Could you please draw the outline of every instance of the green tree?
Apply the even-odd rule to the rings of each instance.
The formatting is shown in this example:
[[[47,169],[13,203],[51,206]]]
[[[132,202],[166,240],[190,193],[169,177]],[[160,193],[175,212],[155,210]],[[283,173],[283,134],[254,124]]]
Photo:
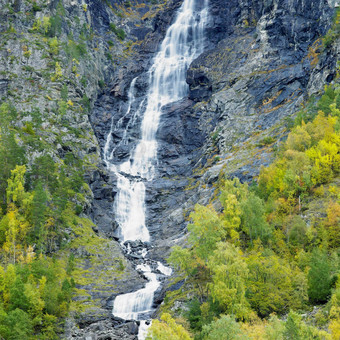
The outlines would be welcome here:
[[[190,214],[192,222],[188,227],[189,233],[189,242],[193,247],[193,251],[197,257],[201,259],[206,263],[211,252],[215,249],[218,242],[222,240],[226,237],[226,231],[218,215],[211,205],[207,207],[199,205],[195,205],[195,211]]]
[[[248,339],[248,338],[241,329],[239,324],[235,320],[232,316],[222,315],[221,318],[215,321],[208,325],[203,326],[202,335],[203,340],[244,340]]]
[[[268,224],[265,219],[265,211],[263,201],[253,193],[250,193],[248,197],[241,205],[242,213],[241,217],[242,221],[242,229],[249,237],[252,244],[254,239],[260,238],[262,242],[266,242],[270,234],[270,229]]]
[[[164,313],[161,317],[161,321],[157,320],[154,320],[148,332],[146,339],[149,340],[190,340],[192,339],[189,333],[185,329],[184,327],[176,323],[174,319],[168,313]]]
[[[327,252],[319,248],[314,248],[312,252],[309,265],[311,266],[308,272],[308,295],[312,303],[323,303],[327,301],[330,296],[331,292],[331,269],[329,261]]]
[[[212,281],[209,285],[212,297],[219,302],[225,312],[233,315],[239,319],[244,319],[249,312],[246,299],[245,298],[245,284],[248,274],[248,269],[239,249],[233,245],[227,242],[219,242],[216,249],[209,258],[208,267],[212,273]]]
[[[8,130],[0,134],[0,179],[0,202],[3,210],[5,210],[6,204],[6,198],[7,180],[11,177],[11,172],[15,167],[17,165],[21,165],[25,162],[24,153],[24,149],[17,144],[14,133]]]
[[[296,247],[303,247],[307,242],[307,227],[305,222],[300,216],[296,215],[291,218],[288,219],[289,229],[288,227],[287,234],[288,238],[287,239],[288,243]]]
[[[18,308],[14,310],[9,312],[8,315],[0,306],[0,336],[7,340],[29,339],[33,332],[33,328],[31,320],[28,314],[24,311]]]
[[[51,156],[47,154],[36,158],[35,162],[33,163],[31,172],[29,175],[30,181],[35,187],[37,182],[41,182],[43,185],[45,190],[49,190],[53,194],[58,184],[56,177],[56,165]]]
[[[33,241],[37,243],[37,248],[41,253],[44,249],[44,245],[46,236],[46,233],[44,229],[44,225],[46,218],[45,214],[47,206],[47,196],[43,188],[41,181],[39,181],[36,186],[32,203],[32,210],[31,219],[33,230]]]
[[[11,171],[11,176],[8,180],[8,185],[6,193],[7,197],[7,204],[13,203],[22,214],[27,216],[31,210],[31,205],[33,197],[30,193],[26,191],[24,185],[25,185],[25,181],[24,177],[26,172],[26,166],[25,165],[21,166],[17,166],[14,170]]]
[[[296,267],[281,259],[277,255],[254,252],[246,258],[249,270],[247,284],[247,291],[246,295],[253,309],[256,310],[261,317],[266,317],[274,312],[282,314],[290,308],[298,309],[302,307],[306,301],[307,297],[307,283],[304,274]]]

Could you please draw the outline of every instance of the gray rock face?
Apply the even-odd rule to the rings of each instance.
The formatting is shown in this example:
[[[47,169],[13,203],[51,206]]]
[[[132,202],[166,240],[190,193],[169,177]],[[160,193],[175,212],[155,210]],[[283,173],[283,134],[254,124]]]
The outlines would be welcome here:
[[[331,82],[336,72],[335,67],[340,51],[340,44],[323,51],[319,39],[330,28],[334,4],[333,0],[209,0],[210,19],[206,32],[206,51],[193,62],[186,76],[190,89],[188,97],[165,107],[157,136],[159,142],[157,176],[147,187],[147,224],[153,240],[148,248],[152,260],[162,260],[168,256],[170,247],[185,240],[187,215],[196,203],[207,204],[215,191],[213,186],[222,170],[245,181],[249,181],[258,174],[260,166],[269,164],[273,157],[271,151],[261,152],[253,159],[244,146],[251,141],[251,135],[274,129],[280,143],[285,119],[293,115],[308,96],[318,94],[324,83]],[[0,99],[13,101],[24,118],[16,124],[21,127],[32,119],[35,109],[42,113],[41,135],[52,147],[48,151],[56,162],[62,162],[68,152],[95,165],[86,171],[85,177],[91,188],[87,193],[83,205],[84,212],[96,222],[95,232],[114,239],[117,227],[112,207],[116,194],[116,179],[101,162],[100,157],[112,121],[116,125],[127,111],[128,90],[132,80],[138,76],[135,95],[137,99],[133,112],[142,101],[147,90],[147,71],[162,39],[182,1],[168,0],[157,11],[148,0],[136,0],[133,4],[140,4],[133,14],[119,17],[109,6],[124,5],[124,0],[62,0],[63,10],[58,29],[59,52],[55,54],[41,33],[32,33],[34,23],[46,17],[56,16],[60,0],[37,1],[41,8],[32,12],[32,1],[12,0],[0,0]],[[122,250],[116,242],[105,240],[111,251],[96,259],[96,266],[89,260],[98,255],[88,253],[82,248],[74,249],[75,255],[82,259],[82,266],[91,273],[91,281],[83,286],[90,299],[100,301],[101,306],[78,316],[78,321],[67,319],[66,339],[136,339],[137,323],[118,320],[111,317],[112,302],[115,295],[138,289],[145,284],[145,279],[132,268],[140,259],[139,254],[123,259]],[[120,163],[126,159],[140,137],[140,116],[125,116],[120,127],[112,136],[117,146],[122,138],[124,129],[128,129],[130,138],[125,145],[118,145],[113,157]],[[58,104],[64,84],[68,89],[68,98],[74,104],[68,106],[62,120],[58,115]],[[77,47],[75,62],[66,47],[71,36]],[[57,60],[63,67],[63,78],[57,81],[53,80]],[[112,28],[124,29],[128,42],[119,40]],[[27,149],[30,162],[47,150],[38,151]],[[166,288],[157,291],[154,303],[158,305],[162,301]],[[113,279],[113,274],[123,266],[119,280]],[[99,272],[105,282],[95,279]],[[240,164],[240,157],[248,161]],[[181,283],[169,289],[178,289]],[[66,130],[63,122],[70,126]]]
[[[122,320],[117,319],[108,314],[110,313],[99,315],[95,313],[92,316],[87,314],[85,318],[78,321],[78,328],[73,323],[66,326],[73,331],[67,334],[67,338],[79,340],[119,340],[123,339],[130,340],[137,340],[138,328],[139,324],[135,321],[129,321],[125,322]]]
[[[239,154],[233,153],[233,146],[241,147],[251,140],[251,135],[273,129],[280,137],[285,126],[283,121],[296,113],[306,98],[312,94],[318,94],[324,83],[333,80],[338,52],[334,50],[322,51],[319,38],[330,28],[333,11],[327,0],[265,0],[261,1],[245,0],[210,0],[210,20],[207,29],[207,46],[205,52],[192,63],[187,74],[187,81],[190,87],[189,96],[164,108],[157,136],[159,144],[158,154],[159,158],[156,177],[147,187],[147,224],[153,240],[149,253],[153,260],[165,259],[171,246],[183,242],[186,231],[186,216],[195,203],[207,204],[214,191],[213,185],[222,169],[231,175],[240,177],[242,181],[251,181],[258,173],[261,166],[269,164],[273,156],[270,151],[261,153],[253,160],[246,151],[239,152],[248,162],[231,167],[231,162],[237,162]],[[126,60],[111,76],[110,88],[99,95],[90,119],[101,149],[103,147],[113,119],[114,126],[126,114],[129,85],[137,75],[136,90],[136,107],[130,112],[136,112],[136,108],[142,101],[147,90],[147,70],[180,1],[168,1],[166,10],[155,16],[148,24],[148,32],[143,28],[134,28],[134,34],[144,40],[135,49],[135,54]],[[113,221],[112,203],[115,196],[115,178],[104,171],[95,175],[90,181],[94,196],[92,215],[100,231],[109,236],[114,236],[114,231],[117,227]],[[123,119],[122,128],[115,131],[112,136],[117,146],[114,157],[118,163],[125,161],[139,139],[141,116],[128,116]],[[128,129],[131,137],[125,145],[118,145],[123,135],[123,129]],[[154,300],[160,303],[164,290]],[[198,186],[187,188],[193,179]],[[196,170],[200,168],[205,169],[200,173]]]
[[[147,224],[156,246],[151,252],[155,258],[164,258],[168,250],[185,231],[185,216],[188,208],[197,202],[207,202],[212,192],[211,187],[222,166],[214,166],[209,172],[208,188],[185,191],[194,168],[207,165],[208,158],[214,153],[226,155],[236,143],[245,142],[255,131],[263,131],[295,113],[308,94],[321,90],[323,80],[331,80],[334,74],[335,57],[322,54],[316,62],[309,51],[321,52],[317,41],[327,30],[331,23],[332,10],[327,1],[308,0],[303,2],[295,0],[243,1],[210,0],[210,19],[207,29],[207,50],[194,61],[188,71],[187,80],[190,87],[189,98],[165,107],[158,133],[159,148],[158,152],[159,160],[157,177],[147,186]],[[113,76],[112,89],[98,99],[91,117],[92,124],[100,145],[103,146],[110,127],[112,117],[115,125],[126,111],[128,89],[132,79],[138,75],[136,96],[138,105],[147,91],[146,71],[179,2],[169,1],[167,10],[152,19],[153,31],[148,34],[138,50],[134,60],[127,60],[125,65]],[[139,138],[141,117],[136,116],[134,124],[129,124],[131,117],[127,117],[125,125],[112,136],[118,145],[124,128],[128,127],[131,137],[126,145],[117,147],[114,156],[117,162],[124,162]],[[100,230],[107,232],[107,225],[113,213],[105,214],[115,194],[113,188],[109,200],[102,197],[94,200],[94,217]],[[270,162],[271,154],[265,154],[261,158],[235,172],[240,177],[247,173],[243,180],[250,180],[258,171],[261,165]]]

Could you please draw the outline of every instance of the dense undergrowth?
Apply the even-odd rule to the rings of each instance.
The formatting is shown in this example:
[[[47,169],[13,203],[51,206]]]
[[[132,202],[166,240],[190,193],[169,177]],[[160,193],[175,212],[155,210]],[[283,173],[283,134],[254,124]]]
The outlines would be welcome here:
[[[294,127],[280,149],[274,162],[268,167],[262,168],[259,177],[250,185],[241,183],[236,179],[227,179],[223,175],[218,187],[219,193],[220,209],[209,206],[197,205],[192,213],[187,245],[173,248],[169,261],[179,272],[177,280],[185,279],[185,284],[180,289],[167,293],[160,322],[154,321],[149,335],[150,339],[283,339],[339,339],[340,335],[340,192],[339,188],[340,156],[340,85],[325,86],[325,92],[319,101],[298,113]],[[172,307],[175,301],[180,301],[182,308],[178,310]]]
[[[7,50],[8,59],[0,59],[4,66],[8,61],[11,66],[10,70],[1,72],[2,78],[14,80],[20,77],[32,93],[10,88],[16,81],[10,82],[6,96],[0,98],[0,315],[0,339],[58,339],[63,331],[63,323],[71,307],[76,285],[73,275],[75,260],[71,250],[72,240],[79,237],[76,231],[88,222],[79,216],[88,204],[91,192],[83,177],[90,166],[87,159],[74,151],[87,137],[84,128],[74,127],[75,117],[85,116],[89,107],[86,95],[79,99],[68,92],[75,85],[86,87],[77,70],[78,60],[86,56],[85,35],[77,45],[70,38],[66,46],[60,39],[65,10],[60,1],[54,16],[44,16],[35,20],[35,13],[45,10],[46,4],[41,2],[26,3],[30,10],[25,13],[15,13],[15,4],[8,3],[2,10],[7,13],[6,29],[1,32],[0,47],[1,51]],[[34,61],[38,53],[42,54],[39,70]],[[18,23],[20,15],[26,15],[27,19]],[[73,140],[72,146],[66,144]],[[62,152],[58,152],[57,145]]]
[[[42,339],[54,339],[61,330],[61,320],[67,315],[75,283],[72,277],[73,259],[71,255],[68,259],[56,253],[60,250],[66,248],[70,240],[75,237],[73,230],[78,224],[77,215],[82,212],[82,207],[88,187],[83,178],[84,167],[82,161],[75,159],[72,154],[67,155],[63,161],[56,162],[48,152],[50,145],[31,127],[30,131],[15,127],[15,122],[19,117],[15,108],[4,102],[0,107],[0,132],[1,138],[0,149],[1,175],[0,198],[0,240],[1,254],[0,277],[0,335],[6,339],[24,339],[37,336]],[[25,147],[39,143],[44,152],[27,168],[25,156]]]

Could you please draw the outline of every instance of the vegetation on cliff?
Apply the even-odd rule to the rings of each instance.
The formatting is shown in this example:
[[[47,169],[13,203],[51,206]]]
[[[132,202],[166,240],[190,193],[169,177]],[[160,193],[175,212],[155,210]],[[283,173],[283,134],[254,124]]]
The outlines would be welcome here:
[[[85,179],[99,164],[99,152],[87,115],[90,109],[90,99],[101,89],[118,62],[128,56],[133,45],[118,18],[132,18],[137,12],[128,0],[115,7],[106,1],[114,22],[107,21],[107,32],[96,30],[89,18],[89,9],[86,4],[72,7],[72,18],[63,5],[66,1],[58,1],[51,10],[44,0],[28,1],[0,1],[0,226],[0,337],[6,339],[57,339],[63,331],[63,322],[70,311],[78,312],[103,305],[101,299],[115,293],[120,277],[129,275],[124,271],[129,265],[114,242],[100,237],[92,229],[92,224],[86,214],[92,199],[92,193]],[[283,339],[340,338],[339,232],[340,204],[339,200],[340,86],[326,86],[325,93],[317,105],[299,113],[293,130],[271,166],[263,169],[257,181],[249,185],[222,177],[218,186],[221,208],[198,205],[192,214],[187,248],[175,247],[169,260],[186,280],[185,285],[179,290],[168,293],[163,307],[164,313],[160,321],[154,321],[150,336],[155,339],[248,339]],[[338,31],[332,29],[324,39],[325,49],[338,38]],[[146,11],[143,20],[155,15],[165,1],[149,0],[157,5],[153,13]],[[183,313],[172,312],[173,301],[183,301]],[[310,312],[313,305],[319,306]],[[270,138],[264,144],[273,142]]]
[[[186,247],[173,247],[169,261],[178,271],[180,278],[185,278],[185,284],[179,290],[168,293],[163,307],[164,317],[151,327],[150,339],[166,339],[167,332],[174,332],[172,339],[192,338],[205,339],[338,339],[340,335],[340,283],[339,279],[340,267],[339,255],[340,247],[340,198],[339,183],[340,161],[340,85],[325,86],[325,91],[319,102],[298,113],[294,127],[277,153],[275,161],[268,167],[263,167],[257,180],[249,185],[222,175],[218,185],[220,209],[214,209],[212,205],[205,206],[197,205],[190,216],[191,222],[188,227],[189,234]],[[172,305],[177,300],[183,303],[182,312],[173,312]]]
[[[86,181],[93,171],[98,170],[99,149],[88,119],[90,100],[105,83],[101,68],[108,67],[114,68],[112,56],[121,54],[125,45],[119,42],[125,38],[125,32],[113,24],[104,37],[99,37],[86,4],[75,5],[64,0],[51,3],[44,1],[0,1],[0,235],[0,339],[57,339],[64,330],[64,322],[70,311],[79,313],[89,308],[102,307],[102,301],[91,297],[83,287],[91,287],[99,297],[102,292],[110,296],[114,291],[115,280],[122,276],[126,263],[117,246],[112,242],[97,235],[92,229],[93,224],[87,216],[93,195]],[[94,271],[105,280],[105,284],[88,270],[90,260]],[[114,20],[118,15],[118,10],[110,6],[108,10]],[[111,283],[110,290],[106,287]]]

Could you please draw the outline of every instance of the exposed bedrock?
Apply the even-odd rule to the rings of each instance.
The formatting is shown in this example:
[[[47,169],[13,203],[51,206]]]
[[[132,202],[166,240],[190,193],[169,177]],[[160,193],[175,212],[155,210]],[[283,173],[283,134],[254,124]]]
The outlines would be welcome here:
[[[292,116],[309,95],[318,94],[325,82],[331,82],[334,76],[337,57],[337,48],[323,51],[320,46],[320,37],[326,33],[332,22],[333,10],[326,0],[260,0],[210,0],[210,20],[206,31],[207,45],[205,52],[194,61],[188,71],[187,80],[190,87],[189,97],[164,108],[158,132],[158,161],[156,178],[147,184],[147,224],[152,237],[153,247],[148,251],[151,257],[158,260],[163,259],[168,255],[170,247],[182,240],[186,232],[186,216],[196,202],[206,204],[212,195],[214,184],[222,167],[226,165],[226,170],[247,182],[258,174],[260,166],[270,163],[272,154],[264,153],[254,160],[249,159],[247,164],[229,170],[227,160],[223,158],[231,151],[232,147],[246,142],[252,134],[266,130]],[[141,117],[137,114],[133,117],[147,90],[148,67],[180,2],[168,1],[167,9],[156,16],[150,25],[151,29],[132,57],[113,74],[110,88],[97,99],[91,118],[91,122],[99,143],[103,148],[112,123],[117,124],[127,111],[127,99],[131,81],[136,77],[136,103],[130,114],[122,120],[121,129],[117,129],[112,136],[117,146],[114,156],[117,162],[125,161],[139,138]],[[115,180],[103,167],[103,172],[91,181],[94,193],[93,217],[100,230],[111,236],[116,226],[113,219],[112,205],[115,195]],[[194,170],[208,164],[208,158],[217,153],[220,160],[198,175]],[[130,129],[131,137],[126,145],[118,145],[125,129]],[[206,185],[188,189],[189,183],[201,176]]]

